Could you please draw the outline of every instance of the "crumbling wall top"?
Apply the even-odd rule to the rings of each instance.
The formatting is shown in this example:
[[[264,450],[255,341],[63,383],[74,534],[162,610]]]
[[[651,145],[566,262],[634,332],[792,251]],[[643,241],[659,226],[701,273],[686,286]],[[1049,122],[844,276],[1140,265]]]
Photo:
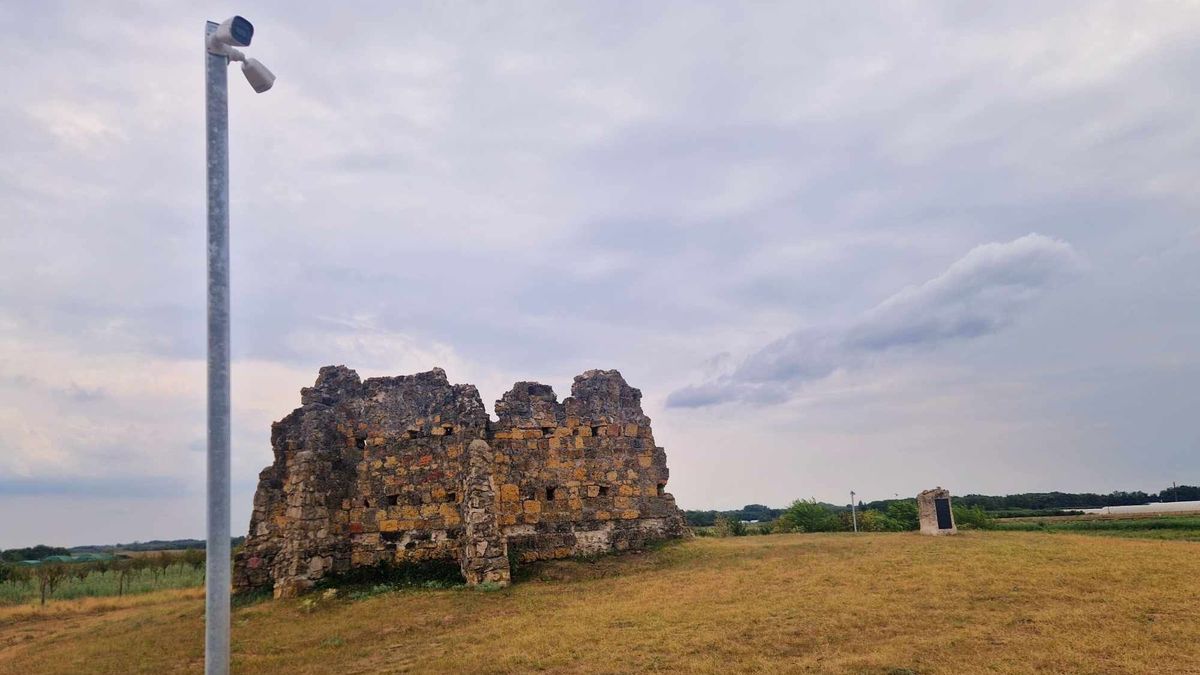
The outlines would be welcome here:
[[[584,420],[614,423],[630,422],[642,425],[649,424],[649,418],[643,414],[641,403],[641,391],[628,385],[619,371],[593,369],[575,377],[572,386],[572,396],[564,402],[568,416],[574,416]]]

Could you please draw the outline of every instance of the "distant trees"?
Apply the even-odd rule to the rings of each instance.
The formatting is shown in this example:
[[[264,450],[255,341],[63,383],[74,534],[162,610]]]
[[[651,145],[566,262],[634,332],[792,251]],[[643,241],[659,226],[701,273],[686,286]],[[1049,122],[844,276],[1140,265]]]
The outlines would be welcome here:
[[[1174,501],[1195,501],[1200,500],[1200,487],[1196,486],[1181,485],[1176,487],[1167,488],[1162,491],[1159,496],[1161,501],[1165,502]]]
[[[906,500],[897,500],[890,503],[885,510],[887,518],[891,521],[892,531],[906,531],[919,529],[919,511],[915,498]]]
[[[744,536],[746,533],[746,526],[740,519],[727,515],[721,515],[716,518],[714,524],[714,533],[718,536],[722,537],[733,536]]]
[[[67,577],[69,571],[65,565],[60,563],[44,563],[33,567],[32,573],[37,584],[41,605],[45,606],[47,595],[54,592],[55,588]]]
[[[915,499],[891,500],[882,503],[884,508],[859,507],[853,516],[850,509],[835,507],[811,499],[794,502],[774,520],[748,526],[732,512],[722,513],[716,517],[711,531],[705,530],[700,532],[718,536],[741,536],[747,534],[769,534],[773,532],[827,532],[850,531],[856,526],[860,532],[899,532],[919,529],[919,512]],[[982,507],[956,504],[952,507],[956,524],[962,528],[991,528],[995,521]]]
[[[0,554],[0,561],[7,562],[19,562],[27,560],[40,560],[53,555],[69,555],[70,551],[65,548],[42,545],[37,545],[32,547],[11,549],[5,550]]]
[[[195,571],[201,571],[205,568],[206,556],[204,549],[188,549],[183,552],[181,557],[182,563],[188,565]]]
[[[166,551],[114,558],[93,554],[83,554],[71,557],[44,559],[38,563],[0,563],[0,604],[30,599],[45,604],[46,600],[55,597],[67,598],[112,595],[122,596],[130,591],[135,580],[140,577],[154,577],[136,585],[139,592],[153,589],[185,586],[202,583],[205,554],[203,550],[192,549],[185,551]]]
[[[824,505],[814,499],[808,500],[796,500],[780,515],[775,524],[775,530],[779,532],[820,532],[837,531],[843,529],[837,515]]]

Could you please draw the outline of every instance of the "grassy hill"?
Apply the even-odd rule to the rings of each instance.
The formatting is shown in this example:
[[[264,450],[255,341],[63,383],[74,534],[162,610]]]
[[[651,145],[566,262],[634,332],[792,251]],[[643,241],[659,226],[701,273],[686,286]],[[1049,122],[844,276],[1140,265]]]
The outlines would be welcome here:
[[[1200,672],[1200,544],[1030,532],[971,532],[947,539],[911,534],[819,534],[692,540],[651,552],[580,562],[560,562],[524,569],[527,581],[501,591],[342,589],[336,598],[261,602],[234,610],[235,673],[530,672],[793,672],[905,674],[1074,672],[1153,673],[1170,664],[1174,672]],[[202,662],[202,590],[187,589],[129,597],[56,602],[46,608],[0,608],[0,673],[198,673]]]

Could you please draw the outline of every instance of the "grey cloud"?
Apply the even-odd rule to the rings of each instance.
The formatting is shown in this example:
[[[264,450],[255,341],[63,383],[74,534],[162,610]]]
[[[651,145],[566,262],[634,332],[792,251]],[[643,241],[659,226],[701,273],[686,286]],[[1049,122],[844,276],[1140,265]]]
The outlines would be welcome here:
[[[1197,363],[1199,247],[1173,244],[1196,227],[1197,88],[1199,7],[1101,3],[979,6],[937,2],[882,6],[739,5],[669,2],[622,7],[574,2],[461,8],[367,1],[348,12],[334,4],[267,3],[246,14],[260,30],[253,52],[281,76],[272,92],[259,96],[231,77],[233,343],[237,383],[247,367],[295,373],[263,386],[261,401],[236,397],[246,460],[234,473],[251,478],[266,458],[268,421],[286,412],[316,367],[340,357],[380,373],[437,365],[480,385],[532,378],[561,383],[590,366],[619,367],[655,408],[671,389],[676,407],[792,400],[831,428],[813,443],[879,462],[860,442],[865,426],[887,431],[879,446],[903,443],[906,421],[864,421],[861,406],[828,394],[851,384],[886,388],[893,370],[960,369],[981,378],[1021,371],[1047,396],[1070,397],[1071,378],[1042,383],[1037,373],[1159,358],[1176,365]],[[141,401],[135,388],[105,382],[104,369],[154,382],[171,364],[200,363],[204,354],[203,62],[195,54],[207,9],[182,3],[139,3],[135,12],[79,2],[15,0],[0,9],[0,19],[33,27],[0,44],[14,96],[0,101],[0,140],[11,156],[0,172],[0,336],[16,354],[47,346],[38,374],[0,353],[0,376],[24,373],[63,391],[31,390],[0,380],[10,433],[46,410],[75,423],[29,434],[3,456],[39,476],[103,457],[113,473],[156,476],[189,467],[203,429],[203,378],[185,368],[174,373],[186,395]],[[681,410],[650,410],[671,454],[679,502],[704,507],[839,494],[844,479],[802,450],[805,432],[770,428],[792,406],[743,410],[708,410],[714,433],[687,437]],[[951,441],[910,438],[920,448],[963,451],[964,482],[998,475],[1015,489],[1028,489],[1026,474],[974,471],[943,401],[917,383],[901,399],[931,395],[929,424]],[[1010,242],[1031,230],[1069,242],[1104,272],[1046,294],[1066,273],[1060,249],[1034,241],[1026,254],[1004,243],[949,266],[979,242]],[[733,442],[773,476],[707,477]],[[1095,421],[1142,430],[1090,399],[1073,428]],[[79,381],[103,397],[70,390],[70,368],[97,369]],[[763,434],[758,440],[713,441],[748,424]],[[945,349],[990,334],[986,349]],[[1146,391],[1147,405],[1175,405],[1158,391]],[[88,443],[96,435],[118,441],[102,452]],[[740,355],[700,366],[718,351]],[[1044,430],[1024,439],[1059,442]],[[989,416],[1003,401],[979,404]]]
[[[840,368],[855,366],[865,354],[907,347],[933,347],[942,343],[994,334],[1012,324],[1027,306],[1049,289],[1082,268],[1081,260],[1069,243],[1037,234],[1030,234],[1006,243],[989,243],[974,248],[938,276],[922,284],[902,290],[863,314],[858,320],[841,329],[796,331],[752,353],[731,374],[675,391],[666,399],[669,407],[700,407],[738,400],[757,404],[784,401],[791,386],[827,377]]]
[[[33,496],[57,497],[66,496],[105,499],[155,499],[191,493],[192,488],[188,483],[175,477],[158,477],[136,474],[132,475],[97,478],[58,478],[44,477],[22,478],[0,478],[0,497]]]

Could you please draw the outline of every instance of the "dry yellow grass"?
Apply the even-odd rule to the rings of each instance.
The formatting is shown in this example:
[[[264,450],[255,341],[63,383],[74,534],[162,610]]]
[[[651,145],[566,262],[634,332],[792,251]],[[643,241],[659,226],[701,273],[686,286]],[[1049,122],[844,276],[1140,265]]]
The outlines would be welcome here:
[[[267,602],[234,611],[235,671],[243,673],[588,672],[1047,673],[1200,673],[1200,544],[1031,533],[976,532],[953,538],[925,538],[914,534],[790,535],[691,541],[654,552],[588,562],[558,563],[540,568],[536,578],[504,591],[405,591],[354,602],[339,600],[307,613],[298,601]],[[0,673],[197,673],[202,661],[202,602],[195,590],[50,608],[47,613],[13,609],[0,614]]]

